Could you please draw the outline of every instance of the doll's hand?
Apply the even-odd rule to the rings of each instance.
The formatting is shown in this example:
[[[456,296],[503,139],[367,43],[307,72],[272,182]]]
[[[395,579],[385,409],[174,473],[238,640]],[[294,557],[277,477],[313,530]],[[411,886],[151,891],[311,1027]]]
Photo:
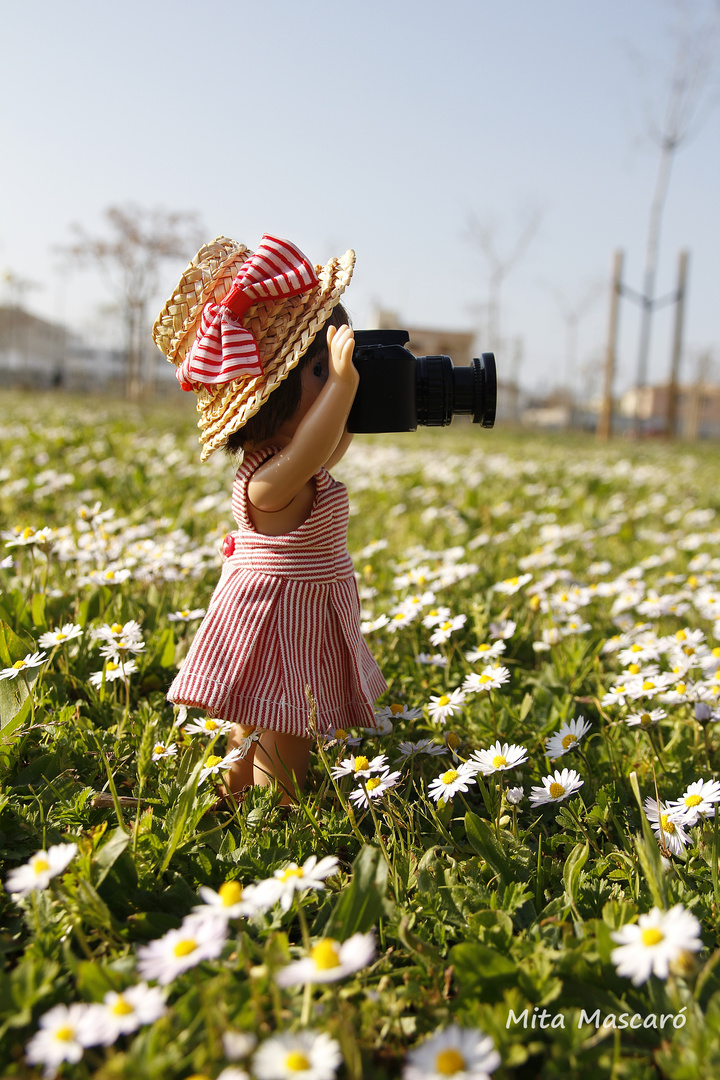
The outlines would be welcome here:
[[[355,343],[352,329],[347,324],[338,328],[330,326],[327,332],[327,338],[329,357],[329,378],[356,388],[359,381],[359,374],[352,361]]]

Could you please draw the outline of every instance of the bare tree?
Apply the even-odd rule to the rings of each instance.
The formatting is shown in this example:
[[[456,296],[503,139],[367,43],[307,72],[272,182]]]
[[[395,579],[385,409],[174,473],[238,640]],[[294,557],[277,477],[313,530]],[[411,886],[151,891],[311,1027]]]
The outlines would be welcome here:
[[[675,16],[672,34],[675,46],[671,68],[666,75],[666,89],[661,114],[654,98],[646,107],[646,128],[651,141],[659,150],[658,168],[649,214],[646,244],[643,294],[638,297],[642,311],[636,382],[639,389],[646,384],[652,313],[659,303],[655,296],[662,221],[668,192],[671,170],[676,154],[699,130],[716,100],[714,81],[720,16],[720,1],[712,0],[710,7],[695,0],[672,0]]]
[[[582,292],[570,299],[562,289],[547,282],[545,286],[555,299],[564,321],[566,330],[563,386],[569,390],[572,399],[575,395],[575,380],[577,372],[578,350],[578,329],[580,322],[598,300],[605,286],[599,282],[595,281],[588,284]]]
[[[138,400],[143,389],[144,375],[142,361],[149,331],[148,304],[157,298],[160,268],[166,261],[189,257],[200,244],[202,230],[196,213],[143,208],[134,204],[108,207],[104,215],[109,227],[109,237],[90,236],[79,224],[71,226],[76,238],[73,243],[62,249],[78,266],[97,268],[114,297],[122,314],[127,361],[126,378],[126,393],[131,400]]]
[[[483,223],[473,214],[469,215],[466,227],[466,237],[472,245],[482,252],[488,264],[487,338],[493,348],[497,348],[500,343],[500,304],[501,292],[504,281],[520,260],[538,231],[542,217],[542,213],[539,208],[535,207],[526,212],[520,227],[520,233],[515,243],[507,253],[502,254],[496,240],[497,226],[496,222]]]

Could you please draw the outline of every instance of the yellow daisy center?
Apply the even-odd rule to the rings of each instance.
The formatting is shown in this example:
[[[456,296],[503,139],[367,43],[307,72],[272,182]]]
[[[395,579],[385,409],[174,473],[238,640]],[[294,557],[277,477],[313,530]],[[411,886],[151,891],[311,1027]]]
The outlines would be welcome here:
[[[111,625],[111,632],[116,635],[122,634],[123,628],[122,624],[116,623]]]
[[[640,722],[641,726],[646,728],[652,725],[652,716],[646,712],[641,714],[640,718]]]
[[[643,690],[651,690],[656,688],[655,684],[652,680],[648,679],[643,682],[642,687]]]
[[[280,879],[284,882],[296,877],[299,878],[303,877],[303,872],[301,868],[295,867],[289,867],[282,872]]]
[[[478,682],[484,684],[489,682],[493,680],[492,679],[491,677],[485,674],[480,674]]]
[[[643,945],[650,947],[658,944],[665,938],[663,933],[658,927],[651,927],[643,930],[641,934],[641,938]]]
[[[62,1041],[71,1041],[74,1037],[75,1033],[73,1028],[67,1025],[59,1028],[55,1031],[55,1039]]]
[[[348,734],[346,730],[342,729],[336,729],[334,732],[334,738],[338,741],[344,741],[348,739]]]
[[[661,829],[671,835],[675,833],[676,829],[674,823],[669,819],[667,814],[662,814],[660,818]]]
[[[675,636],[678,641],[682,641],[686,640],[687,636],[686,631],[682,630],[677,631]]]
[[[450,701],[450,697],[447,695],[441,695],[438,700],[438,706],[443,707],[447,706]]]
[[[549,792],[551,798],[555,799],[560,797],[565,794],[565,789],[563,785],[556,782],[550,783]]]
[[[15,669],[19,670],[23,669],[26,665],[24,660],[20,660],[16,662],[11,666]]]
[[[686,805],[690,808],[694,807],[698,805],[703,801],[701,796],[697,794],[692,794],[684,800]]]
[[[219,725],[216,720],[212,719],[206,719],[203,723],[203,728],[208,731],[213,731],[217,729]]]
[[[354,757],[354,770],[355,772],[368,770],[369,765],[369,761],[367,757],[362,755]]]
[[[306,1055],[300,1051],[295,1050],[289,1053],[285,1059],[285,1068],[291,1072],[302,1072],[310,1069],[310,1062]]]
[[[398,715],[403,712],[404,708],[402,704],[395,703],[390,706],[390,710],[393,715]]]
[[[499,754],[492,758],[492,763],[495,768],[503,768],[507,766],[507,759],[503,755]]]
[[[680,694],[684,694],[686,690],[686,684],[681,682],[676,685],[676,691]]]
[[[456,1048],[447,1048],[438,1052],[435,1059],[435,1072],[442,1076],[452,1076],[465,1070],[466,1064],[464,1057]]]
[[[188,955],[195,951],[197,947],[197,942],[193,939],[183,939],[176,944],[173,949],[173,954],[177,957],[183,957]]]
[[[219,888],[218,893],[222,901],[222,906],[227,907],[231,906],[237,903],[242,899],[243,889],[238,881],[233,880],[224,882]]]
[[[641,669],[640,665],[634,663],[629,665],[628,672],[635,675],[640,673]]]
[[[164,754],[166,747],[162,744],[155,744],[153,752],[156,754]]]
[[[322,970],[328,970],[340,966],[339,949],[340,951],[340,943],[333,939],[325,938],[313,947],[311,951],[311,957],[317,969]]]
[[[180,613],[180,614],[183,618],[187,618],[190,614],[190,613],[189,609],[183,609]]]
[[[377,777],[372,777],[367,780],[366,785],[367,790],[371,791],[375,789],[381,785],[382,781]]]
[[[56,641],[59,642],[67,639],[67,635],[59,631],[56,635]]]
[[[641,652],[642,650],[642,646],[638,645],[637,643],[633,643],[630,648],[630,651],[635,652]]]
[[[115,572],[112,570],[108,570],[105,574],[105,579],[108,580],[113,580],[115,576]]]
[[[114,671],[118,669],[120,665],[116,662],[112,661],[108,661],[107,666],[107,671]]]
[[[50,868],[50,864],[45,858],[41,857],[37,857],[33,863],[33,868],[36,874],[42,873],[46,871]]]
[[[113,1014],[121,1016],[124,1015],[128,1015],[134,1012],[133,1006],[129,1004],[123,996],[119,995],[117,1000],[113,1005],[110,1010]]]
[[[210,755],[205,762],[205,766],[209,768],[214,768],[218,763],[222,761],[222,757],[217,755]]]
[[[447,785],[451,784],[457,779],[458,775],[457,771],[453,769],[450,769],[443,774],[441,778],[442,782]]]
[[[576,736],[570,733],[569,733],[562,739],[562,745],[565,750],[567,750],[574,744],[578,742],[578,740]]]
[[[479,646],[477,651],[480,652],[489,651],[491,646],[486,643],[484,643]]]

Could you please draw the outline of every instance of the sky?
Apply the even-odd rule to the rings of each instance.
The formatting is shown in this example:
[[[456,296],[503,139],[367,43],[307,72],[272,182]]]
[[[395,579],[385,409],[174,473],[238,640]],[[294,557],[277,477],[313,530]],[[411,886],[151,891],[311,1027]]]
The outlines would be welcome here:
[[[346,302],[356,328],[370,325],[378,307],[395,312],[399,325],[477,331],[477,351],[495,351],[501,379],[517,374],[524,388],[542,391],[566,382],[579,392],[597,388],[605,354],[614,252],[624,251],[624,284],[641,293],[648,219],[660,153],[649,136],[648,109],[662,115],[677,38],[667,0],[346,0],[122,0],[42,0],[20,5],[5,0],[0,78],[0,303],[21,299],[28,309],[105,343],[119,332],[109,308],[113,295],[96,274],[73,267],[60,251],[73,240],[74,223],[93,236],[109,235],[104,213],[113,205],[196,213],[207,241],[221,233],[254,247],[266,231],[292,240],[316,263],[354,247],[358,261]],[[690,251],[682,377],[694,378],[704,353],[720,379],[720,117],[719,103],[703,112],[695,133],[676,153],[664,212],[656,296],[674,293],[680,250]],[[620,307],[618,390],[634,384],[638,354],[639,307],[625,298]],[[532,221],[537,227],[502,282],[497,319],[488,318],[490,260],[473,222],[489,235],[501,262],[510,257]],[[653,317],[649,381],[667,378],[675,307],[670,303]],[[159,311],[195,248],[181,261],[165,263],[151,309]],[[691,13],[708,12],[714,0],[689,0]],[[714,51],[714,88],[720,88],[720,47]]]

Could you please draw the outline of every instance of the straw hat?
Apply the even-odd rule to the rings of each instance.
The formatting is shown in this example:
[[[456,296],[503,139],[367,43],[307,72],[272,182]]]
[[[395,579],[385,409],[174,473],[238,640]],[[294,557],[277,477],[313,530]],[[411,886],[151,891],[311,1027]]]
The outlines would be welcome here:
[[[353,250],[314,269],[297,247],[266,235],[255,253],[242,244],[221,236],[201,248],[188,266],[153,326],[152,338],[166,358],[175,365],[181,386],[196,393],[204,461],[253,416],[301,359],[339,301],[352,276],[355,259]],[[262,268],[278,253],[290,252],[295,265],[278,276],[262,280]],[[220,363],[220,352],[229,355],[232,347],[236,366],[225,364],[225,373],[209,376],[203,373]]]

